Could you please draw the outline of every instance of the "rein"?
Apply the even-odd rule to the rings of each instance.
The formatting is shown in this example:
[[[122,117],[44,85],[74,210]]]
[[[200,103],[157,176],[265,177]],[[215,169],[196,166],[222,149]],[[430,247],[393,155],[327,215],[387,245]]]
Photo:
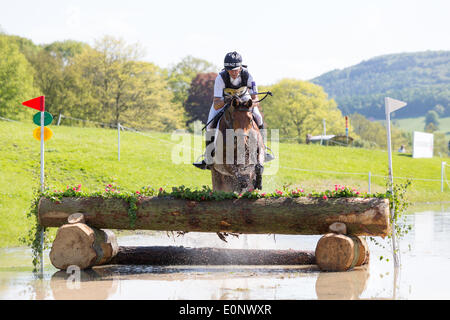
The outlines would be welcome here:
[[[202,128],[202,131],[206,129],[208,125],[217,119],[220,118],[231,105],[231,103],[226,103],[220,112],[212,119]],[[266,95],[261,99],[257,101],[253,102],[256,103],[258,103],[264,100],[268,95],[273,96],[273,94],[269,91],[265,91],[267,92],[263,92],[255,93],[255,95],[259,95],[264,94]],[[249,108],[245,107],[239,107],[235,110],[240,111],[244,111],[253,112],[253,108],[255,108],[253,106]]]

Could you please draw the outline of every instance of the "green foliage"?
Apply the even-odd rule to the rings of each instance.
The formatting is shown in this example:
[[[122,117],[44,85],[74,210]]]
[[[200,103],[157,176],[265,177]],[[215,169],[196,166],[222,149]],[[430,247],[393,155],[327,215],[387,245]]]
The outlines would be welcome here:
[[[448,143],[450,140],[447,139],[444,133],[438,132],[433,132],[434,137],[433,138],[433,154],[436,156],[442,157],[446,157],[449,151],[448,147]]]
[[[334,101],[329,99],[327,95],[320,86],[305,81],[290,79],[284,79],[279,82],[269,87],[265,87],[261,90],[268,90],[274,93],[272,97],[261,102],[261,108],[269,129],[280,129],[280,137],[296,137],[299,142],[305,142],[307,134],[316,135],[322,134],[323,130],[323,118],[326,122],[327,134],[345,134],[345,120]],[[348,133],[352,135],[352,130]]]
[[[437,112],[433,110],[431,110],[427,112],[425,116],[425,131],[429,124],[433,124],[433,131],[435,131],[439,129],[439,116]]]
[[[188,97],[184,104],[187,115],[188,121],[188,125],[195,121],[207,121],[213,98],[214,85],[217,73],[212,72],[210,73],[198,73],[192,81],[190,87],[188,91]]]
[[[18,46],[20,52],[28,59],[37,53],[42,50],[42,46],[37,45],[32,42],[32,40],[18,36],[14,35],[8,35],[4,34],[8,39],[10,41],[14,43]]]
[[[33,78],[34,71],[25,57],[20,51],[18,46],[15,41],[8,36],[0,34],[0,116],[15,119],[23,119],[24,116],[30,116],[34,113],[20,103],[33,98],[39,94],[39,91],[34,87]]]
[[[408,102],[408,106],[396,112],[397,117],[413,117],[422,116],[435,105],[439,104],[445,107],[445,116],[450,116],[450,51],[427,51],[425,52],[393,54],[376,57],[344,69],[328,72],[312,80],[315,83],[321,85],[330,96],[335,99],[344,114],[360,113],[367,117],[373,117],[377,119],[384,119],[384,97],[388,96]]]
[[[385,125],[380,122],[374,122],[370,121],[361,114],[355,113],[350,116],[349,126],[351,127],[359,138],[354,142],[354,146],[366,148],[377,148],[386,150],[387,146],[387,134]],[[411,149],[411,136],[410,134],[399,129],[391,124],[391,142],[393,150],[397,150],[398,146],[404,145]]]
[[[52,240],[47,237],[45,237],[45,228],[40,225],[38,219],[38,206],[41,195],[41,193],[38,188],[34,192],[34,197],[31,203],[30,209],[27,213],[27,217],[31,222],[31,227],[28,231],[27,236],[21,237],[20,242],[30,247],[32,251],[32,256],[33,272],[37,272],[41,256],[44,250],[48,248]],[[44,236],[43,248],[41,245],[41,235]]]
[[[408,179],[405,183],[395,184],[391,185],[390,181],[386,181],[387,192],[381,196],[389,199],[389,203],[391,216],[391,226],[394,225],[395,227],[391,229],[391,234],[387,237],[390,243],[392,240],[393,235],[395,232],[395,237],[398,242],[412,230],[412,225],[406,223],[406,216],[405,216],[407,209],[411,203],[406,196],[408,188],[412,185],[412,181]],[[368,237],[372,242],[377,245],[384,249],[387,248],[373,237]],[[379,260],[385,259],[382,255]],[[390,260],[386,258],[386,262]],[[392,192],[390,191],[392,188]]]
[[[201,59],[188,55],[175,65],[168,69],[168,84],[170,88],[174,95],[173,98],[173,102],[179,105],[184,106],[189,94],[188,92],[191,85],[192,80],[200,73],[204,73],[215,72],[217,69],[213,64],[205,60]]]
[[[62,60],[65,65],[71,62],[69,61],[77,55],[83,52],[85,49],[90,48],[88,44],[82,42],[71,40],[67,40],[63,41],[57,41],[50,44],[44,46],[44,50],[56,57]]]
[[[434,110],[438,115],[439,117],[444,116],[445,112],[445,107],[441,106],[443,105],[438,104],[433,108],[433,112]]]
[[[85,118],[99,122],[115,124],[119,122],[124,125],[163,131],[168,131],[182,126],[183,114],[182,108],[170,102],[173,96],[167,88],[164,72],[158,67],[152,63],[137,61],[142,53],[137,45],[128,45],[122,40],[109,37],[105,37],[97,41],[93,49],[88,48],[74,58],[72,63],[67,67],[68,76],[70,85],[69,89],[77,99],[72,106],[68,108],[74,117]]]

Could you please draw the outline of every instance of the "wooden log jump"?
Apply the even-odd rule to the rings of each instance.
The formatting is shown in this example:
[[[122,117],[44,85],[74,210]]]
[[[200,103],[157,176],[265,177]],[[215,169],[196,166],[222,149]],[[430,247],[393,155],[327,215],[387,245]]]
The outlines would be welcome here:
[[[67,198],[57,202],[44,198],[40,199],[38,210],[39,221],[43,227],[60,227],[54,242],[50,256],[53,266],[64,270],[70,265],[76,264],[82,269],[107,263],[126,264],[215,264],[255,264],[294,264],[317,263],[320,269],[326,271],[344,271],[368,263],[369,251],[363,236],[385,236],[390,232],[389,217],[389,203],[387,199],[340,198],[327,200],[307,198],[269,198],[253,200],[245,199],[200,202],[176,199],[169,197],[152,197],[142,198],[137,204],[135,223],[131,226],[128,211],[128,203],[124,200],[116,198]],[[298,251],[285,252],[278,250],[250,250],[195,248],[125,247],[119,248],[111,231],[99,228],[126,229],[138,229],[191,232],[227,232],[257,234],[267,233],[276,234],[325,234],[318,242],[315,253]]]
[[[134,225],[130,224],[130,218],[128,214],[129,204],[124,200],[116,198],[76,198],[64,197],[59,203],[46,198],[39,199],[38,214],[39,223],[45,227],[59,227],[66,223],[68,216],[74,213],[83,213],[87,224],[96,228],[119,229],[137,229],[171,231],[200,232],[231,232],[247,234],[302,234],[307,235],[328,233],[330,225],[336,222],[345,223],[347,234],[363,236],[386,236],[390,233],[389,214],[389,203],[387,199],[369,198],[333,198],[325,200],[314,198],[285,198],[239,199],[216,201],[203,201],[199,202],[168,197],[144,197],[137,203],[136,218]]]

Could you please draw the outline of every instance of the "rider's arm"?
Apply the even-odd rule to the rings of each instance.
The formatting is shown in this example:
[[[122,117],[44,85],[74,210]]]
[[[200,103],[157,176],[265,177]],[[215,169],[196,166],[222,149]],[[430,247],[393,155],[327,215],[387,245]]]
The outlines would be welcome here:
[[[218,75],[215,80],[214,89],[214,96],[213,105],[215,110],[218,110],[223,107],[225,103],[224,104],[223,94],[223,90],[225,87],[225,85],[221,76],[219,75]]]
[[[257,92],[253,92],[252,83],[254,81],[252,76],[250,74],[249,77],[247,85],[250,90],[251,94],[250,93],[251,99],[252,99],[255,106],[259,106],[259,105],[256,93]],[[256,85],[255,87],[256,91],[257,91]]]

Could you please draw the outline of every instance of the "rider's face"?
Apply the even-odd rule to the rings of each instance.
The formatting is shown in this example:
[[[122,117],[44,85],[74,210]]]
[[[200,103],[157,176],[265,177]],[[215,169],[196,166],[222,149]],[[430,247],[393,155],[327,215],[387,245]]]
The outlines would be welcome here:
[[[227,71],[232,79],[236,79],[239,75],[240,71],[241,73],[241,68],[234,70],[227,70]]]

